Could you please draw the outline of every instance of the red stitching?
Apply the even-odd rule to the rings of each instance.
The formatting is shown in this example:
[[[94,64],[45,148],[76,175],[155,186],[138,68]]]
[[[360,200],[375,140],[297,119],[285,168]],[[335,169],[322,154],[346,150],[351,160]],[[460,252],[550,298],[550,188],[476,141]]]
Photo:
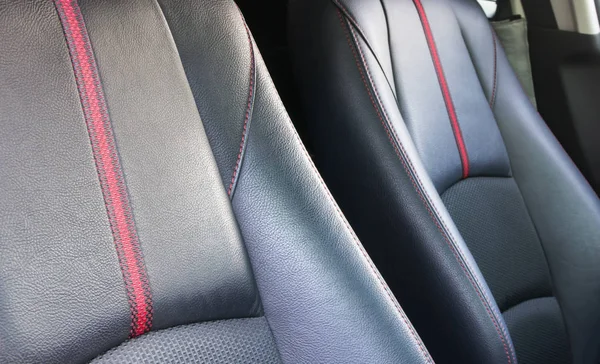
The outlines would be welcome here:
[[[497,87],[497,43],[495,33],[493,29],[492,29],[490,24],[491,35],[492,34],[494,55],[493,70],[493,85],[492,92],[489,104],[490,104],[490,108],[494,109],[493,108],[495,104],[496,91]]]
[[[294,134],[297,141],[301,144],[301,148],[326,193],[327,196],[342,220],[347,230],[351,235],[355,243],[366,260],[372,272],[376,277],[380,285],[382,286],[388,297],[392,302],[399,313],[403,321],[409,330],[409,332],[415,341],[416,341],[419,348],[428,363],[434,364],[433,360],[427,350],[426,350],[422,341],[416,332],[414,328],[387,284],[377,269],[360,241],[356,235],[334,199],[313,162],[309,154],[306,150],[302,141],[294,129]]]
[[[63,28],[73,66],[75,77],[97,171],[117,254],[125,285],[131,318],[130,337],[138,336],[150,330],[152,326],[153,314],[152,296],[138,237],[132,215],[131,208],[116,147],[110,119],[91,45],[83,18],[76,0],[55,0],[54,2]]]
[[[467,178],[469,174],[469,160],[467,151],[452,99],[439,56],[433,35],[425,12],[420,1],[421,0],[413,0],[420,18],[425,34],[430,52],[443,96],[446,107],[459,151],[462,165],[462,177]]]
[[[400,314],[403,320],[408,327],[411,334],[416,341],[421,351],[429,363],[433,363],[433,360],[412,325],[385,281],[384,281],[379,272],[376,268],[370,257],[357,237],[344,216],[317,170],[307,152],[305,152],[327,194],[344,222],[347,228],[351,233],[356,244],[357,245],[367,261],[371,269],[376,276],[391,300]],[[346,29],[344,26],[343,19],[340,10],[336,8],[339,19],[342,23],[342,27],[345,31],[346,39],[350,42]],[[356,55],[353,48],[351,47],[352,52]]]
[[[338,0],[331,0],[339,7],[338,11],[340,10],[343,12],[345,17],[349,19],[352,23],[359,31],[365,37],[367,33],[363,31],[357,20],[353,17],[349,10]]]
[[[492,312],[489,302],[489,297],[485,294],[481,288],[481,284],[477,277],[473,276],[465,265],[464,260],[456,248],[447,234],[448,229],[444,222],[437,219],[435,215],[440,215],[435,205],[431,204],[428,198],[424,196],[423,192],[420,187],[422,184],[417,174],[410,173],[414,168],[410,159],[402,157],[407,154],[394,129],[388,126],[385,121],[390,119],[382,105],[376,88],[375,87],[361,49],[357,42],[357,48],[360,54],[361,59],[373,90],[380,106],[378,107],[361,67],[360,62],[341,14],[338,10],[338,15],[346,36],[348,43],[353,54],[362,80],[365,86],[372,104],[397,155],[414,187],[432,219],[456,258],[484,306],[502,342],[510,364],[512,362],[508,347],[503,336],[504,332],[500,327],[495,316]],[[348,26],[355,41],[356,37],[352,28]],[[383,111],[385,118],[380,114]]]
[[[252,108],[252,104],[254,91],[255,65],[255,59],[253,45],[251,36],[248,28],[244,20],[244,23],[250,48],[251,63],[250,68],[250,74],[249,89],[248,94],[247,105],[243,127],[242,136],[236,162],[230,184],[227,192],[229,196],[231,196],[239,169],[246,141],[247,130]]]

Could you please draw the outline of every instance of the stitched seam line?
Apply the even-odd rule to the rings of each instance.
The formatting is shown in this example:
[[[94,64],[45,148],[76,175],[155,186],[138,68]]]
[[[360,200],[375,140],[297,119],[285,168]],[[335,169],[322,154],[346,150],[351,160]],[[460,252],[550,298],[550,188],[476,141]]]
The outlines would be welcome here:
[[[496,36],[494,31],[491,27],[491,25],[490,24],[491,35],[492,33],[493,47],[493,55],[494,59],[493,66],[493,83],[491,96],[489,104],[490,104],[490,108],[494,109],[495,103],[497,84],[497,43]]]
[[[497,320],[489,303],[489,298],[484,292],[479,281],[470,271],[466,265],[466,261],[449,235],[449,230],[442,219],[438,218],[439,212],[429,198],[424,195],[425,191],[419,178],[412,163],[392,126],[385,123],[389,123],[389,118],[382,105],[377,91],[371,77],[361,49],[357,44],[357,48],[359,52],[366,72],[380,107],[378,107],[370,87],[369,87],[359,60],[345,26],[341,13],[338,12],[342,26],[346,32],[346,37],[353,54],[362,79],[370,98],[372,104],[396,153],[409,177],[413,186],[424,204],[428,212],[453,254],[475,290],[480,300],[483,304],[495,328],[499,335],[510,363],[511,361],[507,344],[503,335],[507,335]],[[354,40],[356,41],[356,37],[351,27],[349,27]],[[385,120],[382,115],[382,111],[385,116]]]
[[[464,264],[466,260],[458,254],[453,242],[451,242],[445,232],[440,225],[440,219],[438,219],[430,209],[431,208],[435,209],[435,214],[439,217],[439,212],[433,203],[422,194],[421,189],[423,190],[422,183],[419,179],[418,185],[413,178],[418,178],[417,174],[413,175],[408,169],[404,159],[399,155],[400,153],[395,144],[394,138],[399,139],[393,128],[391,133],[387,125],[383,124],[389,139],[390,139],[395,150],[410,178],[412,183],[426,207],[429,214],[438,228],[442,233],[442,235],[454,254],[461,267],[469,279],[480,299],[484,304],[484,306],[499,334],[500,333],[496,319],[491,312],[491,308],[481,295],[482,293],[489,300],[481,288],[481,285],[477,278],[468,272]],[[357,63],[361,72],[361,75],[369,93],[371,101],[377,112],[382,122],[385,123],[373,99],[361,69],[359,64]],[[409,158],[405,157],[412,170],[415,170]],[[442,219],[441,223],[442,223],[444,229],[449,230]],[[363,59],[365,67],[370,79],[370,75],[368,72],[368,67]],[[399,144],[403,154],[407,155],[401,144]],[[388,119],[387,114],[381,105],[382,110]],[[377,92],[373,84],[373,89],[378,97]],[[500,337],[504,345],[504,340],[501,334]],[[500,329],[503,333],[505,330]],[[359,48],[358,48],[361,53],[360,46]],[[394,137],[391,136],[393,132]],[[475,279],[477,283],[472,280]]]
[[[441,90],[442,92],[444,101],[454,134],[460,157],[462,166],[462,178],[467,178],[469,174],[469,160],[468,155],[460,126],[450,92],[437,49],[431,28],[425,12],[420,0],[413,0],[423,27],[427,42]]]
[[[425,347],[421,339],[416,332],[414,328],[389,287],[381,275],[352,228],[335,200],[309,154],[295,128],[293,126],[291,130],[299,145],[300,149],[304,155],[329,200],[343,223],[346,230],[351,236],[354,242],[366,261],[371,271],[375,276],[399,314],[404,323],[407,327],[411,336],[417,344],[427,363],[431,364],[435,364],[431,356]],[[274,85],[270,77],[266,79],[274,89]],[[288,115],[288,122],[291,123]]]
[[[379,66],[383,72],[386,77],[386,81],[395,98],[396,98],[397,91],[395,87],[395,82],[392,77],[390,80],[387,75],[385,69],[382,63],[379,62],[379,57],[376,56],[374,48],[370,44],[369,40],[367,39],[366,32],[363,31],[359,24],[357,20],[353,18],[349,10],[341,3],[337,0],[331,0],[336,8],[338,10],[342,11],[343,15],[348,19],[359,32],[361,36],[367,47],[374,56],[377,61]],[[381,8],[384,14],[387,23],[388,19],[386,10],[382,1],[381,3]],[[390,41],[390,36],[388,33],[388,47],[390,54],[392,53]],[[391,68],[392,75],[394,74],[394,66],[393,62],[390,64]]]
[[[372,272],[401,317],[402,320],[408,329],[410,334],[418,346],[427,363],[434,364],[433,359],[425,347],[422,341],[389,287],[381,275],[347,220],[333,197],[313,162],[300,137],[294,129],[294,134],[296,139],[300,144],[303,152],[319,181],[332,205],[343,222],[346,229],[350,234],[355,244],[363,256]]]
[[[243,21],[246,32],[250,50],[251,63],[250,66],[250,77],[248,94],[246,110],[244,120],[241,140],[237,157],[229,187],[227,192],[230,197],[236,184],[236,183],[244,152],[247,138],[247,133],[251,117],[253,106],[255,83],[255,58],[252,40],[250,33],[245,21]]]
[[[302,151],[320,183],[326,195],[330,201],[336,212],[342,221],[346,230],[351,236],[355,244],[363,256],[373,274],[376,278],[378,283],[384,290],[388,298],[392,303],[419,349],[419,350],[427,363],[434,364],[433,359],[430,354],[426,349],[421,339],[391,290],[383,278],[368,254],[336,202],[313,162],[301,139],[294,128],[291,129]],[[340,11],[336,9],[338,15],[342,20]]]
[[[354,27],[356,27],[363,36],[364,39],[366,34],[362,29],[359,24],[353,17],[349,11],[343,4],[338,1],[340,0],[332,0],[337,6],[339,9],[337,9],[338,13],[340,16],[339,11],[341,10],[343,13],[344,17],[350,21]]]
[[[132,212],[120,163],[110,119],[89,37],[83,18],[76,0],[56,0],[54,1],[63,29],[72,63],[83,113],[91,145],[92,151],[117,255],[123,278],[129,306],[131,323],[129,337],[135,337],[149,331],[152,327],[153,315],[152,295],[134,222]]]

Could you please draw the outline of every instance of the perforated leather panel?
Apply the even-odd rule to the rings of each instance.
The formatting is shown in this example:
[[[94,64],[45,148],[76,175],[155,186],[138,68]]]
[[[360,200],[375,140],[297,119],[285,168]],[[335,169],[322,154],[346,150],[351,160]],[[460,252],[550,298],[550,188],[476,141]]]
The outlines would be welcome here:
[[[558,303],[552,295],[551,281],[546,258],[535,229],[515,181],[511,178],[482,177],[466,179],[449,188],[442,196],[445,203],[456,224],[475,258],[500,308],[504,313],[504,317],[514,343],[519,363],[570,363],[570,353],[567,335]]]
[[[92,363],[114,364],[141,363],[156,364],[183,363],[261,363],[268,364],[281,362],[267,322],[263,316],[258,318],[225,320],[181,326],[151,333],[129,341],[95,359]]]
[[[517,186],[512,178],[481,177],[466,179],[454,185],[443,194],[442,198],[460,232],[477,262],[499,306],[502,311],[529,299],[552,295],[549,272],[542,247]]]
[[[510,309],[504,313],[505,321],[512,335],[520,364],[538,363],[555,364],[568,363],[572,362],[570,350],[562,316],[557,300],[553,297],[545,297],[524,302]]]

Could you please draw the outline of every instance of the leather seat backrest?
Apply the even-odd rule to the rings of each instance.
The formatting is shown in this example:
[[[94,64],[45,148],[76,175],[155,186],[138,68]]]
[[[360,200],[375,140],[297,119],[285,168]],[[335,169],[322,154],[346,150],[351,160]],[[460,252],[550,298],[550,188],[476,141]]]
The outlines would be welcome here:
[[[515,363],[513,340],[518,356],[546,362],[570,360],[594,362],[599,341],[597,319],[585,322],[583,314],[598,318],[599,285],[590,282],[599,278],[600,270],[593,262],[600,253],[600,202],[555,140],[523,92],[488,21],[475,0],[405,0],[401,1],[301,0],[291,2],[290,29],[292,47],[320,168],[348,217],[437,360]]]
[[[233,1],[182,1],[39,0],[0,2],[0,273],[0,362],[20,363],[119,362],[198,360],[293,362],[431,362],[430,356],[319,178],[285,112],[245,23]]]

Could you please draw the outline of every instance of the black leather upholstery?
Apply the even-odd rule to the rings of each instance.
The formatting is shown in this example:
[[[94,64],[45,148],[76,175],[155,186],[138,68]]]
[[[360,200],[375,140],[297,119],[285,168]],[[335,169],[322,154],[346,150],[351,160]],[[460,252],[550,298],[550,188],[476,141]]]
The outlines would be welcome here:
[[[71,9],[62,15],[86,22],[81,33],[89,34],[90,51],[84,55],[95,59],[101,84],[91,85],[89,79],[73,77],[82,66],[71,47],[82,46],[68,38],[79,29],[63,24],[52,1],[0,1],[0,245],[0,363],[66,363],[87,362],[127,340],[132,320],[128,308],[129,276],[121,270],[107,215],[114,207],[99,185],[101,162],[91,145],[82,106],[88,99],[81,86],[102,87],[122,171],[130,204],[143,258],[135,263],[147,272],[151,292],[152,328],[160,331],[132,340],[112,353],[137,360],[140,348],[160,346],[160,355],[180,357],[181,345],[190,345],[189,350],[202,350],[213,330],[223,330],[222,347],[246,356],[248,342],[267,352],[254,358],[278,358],[287,363],[409,363],[432,362],[429,354],[332,199],[293,129],[237,8],[231,1],[85,1],[61,0],[64,4],[81,10],[81,17]],[[204,326],[198,322],[264,316],[235,325],[236,320]],[[207,352],[192,359],[221,360]],[[257,335],[254,341],[238,340],[239,335]],[[110,354],[98,360],[112,360]]]
[[[594,363],[599,360],[600,334],[600,265],[600,202],[537,114],[520,87],[481,8],[472,0],[293,0],[290,7],[290,40],[319,166],[340,205],[438,362],[516,363],[544,363],[569,356],[575,363]],[[518,327],[519,335],[511,337],[500,312],[510,312],[511,329]],[[550,330],[553,338],[564,338],[558,346],[535,329]],[[523,342],[523,331],[534,335]],[[533,308],[516,314],[519,306]],[[516,353],[511,342],[518,339]],[[498,307],[491,291],[502,304]]]
[[[133,364],[142,363],[146,364],[181,363],[253,363],[276,364],[281,362],[267,322],[264,317],[211,321],[176,327],[149,333],[135,340],[129,340],[93,360],[92,364]]]
[[[206,137],[181,63],[158,4],[141,0],[124,2],[79,0],[98,64],[132,204],[152,290],[155,314],[154,327],[158,329],[204,320],[258,315],[261,309],[250,266],[226,195]]]

